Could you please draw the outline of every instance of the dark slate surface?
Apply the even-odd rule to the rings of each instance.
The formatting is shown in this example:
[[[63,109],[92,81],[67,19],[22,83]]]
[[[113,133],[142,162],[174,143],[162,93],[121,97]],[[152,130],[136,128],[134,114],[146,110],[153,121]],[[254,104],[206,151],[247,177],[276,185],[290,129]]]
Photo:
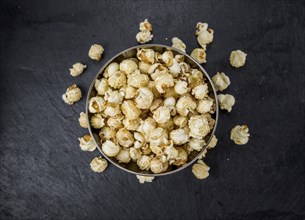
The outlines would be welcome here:
[[[305,196],[304,117],[305,53],[304,32],[305,26],[304,1],[198,1],[172,1],[165,3],[161,1],[72,1],[35,1],[1,1],[0,6],[0,59],[0,97],[1,101],[0,116],[1,127],[0,132],[1,155],[0,180],[0,219],[305,219]],[[207,21],[215,31],[214,43],[208,47],[208,63],[204,66],[211,76],[222,70],[230,76],[232,84],[226,92],[235,95],[237,102],[231,114],[221,112],[217,134],[219,141],[217,148],[209,152],[205,161],[211,168],[210,177],[203,182],[194,178],[190,167],[177,174],[157,179],[151,184],[140,185],[135,177],[111,166],[102,175],[91,172],[89,165],[92,158],[99,155],[98,151],[86,153],[80,151],[77,138],[88,131],[78,126],[78,115],[85,107],[85,98],[71,107],[63,103],[61,95],[70,84],[77,83],[85,95],[92,80],[99,68],[111,57],[120,51],[136,44],[135,36],[138,31],[138,23],[148,17],[153,25],[154,43],[170,45],[170,39],[176,35],[186,42],[188,53],[196,46],[194,28],[197,21]],[[249,124],[251,138],[247,146],[236,146],[229,139],[229,133],[234,124]],[[228,61],[230,50],[241,49],[249,54],[245,68],[235,69],[231,68]],[[88,59],[87,52],[92,43],[101,43],[106,51],[102,62],[95,62]],[[85,73],[76,79],[69,75],[68,67],[78,61],[86,63],[88,67]]]

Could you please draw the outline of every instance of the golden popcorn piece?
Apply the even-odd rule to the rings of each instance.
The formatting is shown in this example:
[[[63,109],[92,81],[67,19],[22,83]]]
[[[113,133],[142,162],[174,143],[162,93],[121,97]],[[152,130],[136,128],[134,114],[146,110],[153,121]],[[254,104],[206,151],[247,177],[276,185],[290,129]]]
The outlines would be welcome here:
[[[134,138],[132,133],[130,132],[125,128],[121,128],[121,130],[120,128],[116,134],[116,139],[121,146],[127,148],[133,145],[134,143]]]
[[[232,128],[230,136],[230,139],[234,141],[235,144],[240,145],[246,145],[249,140],[249,135],[250,137],[249,130],[249,129],[247,125],[237,125],[233,128]]]
[[[101,157],[96,157],[91,161],[90,166],[92,170],[93,171],[99,173],[103,172],[106,168],[107,168],[108,164],[107,160],[103,158],[100,156]]]
[[[114,73],[115,74],[110,75],[108,79],[108,83],[111,87],[115,89],[119,89],[126,85],[127,79],[125,74],[121,71],[118,71]]]
[[[173,64],[174,56],[172,51],[165,51],[161,56],[161,58],[164,63],[166,67],[171,67]]]
[[[155,177],[151,177],[145,176],[136,175],[137,178],[141,184],[143,184],[147,182],[150,183],[154,180]]]
[[[130,156],[132,160],[133,161],[137,161],[141,156],[142,155],[141,150],[134,147],[130,147],[129,150]]]
[[[96,148],[96,146],[93,140],[90,135],[87,134],[82,137],[77,139],[80,141],[79,145],[82,151],[87,151],[91,152],[95,150]]]
[[[133,101],[129,100],[125,100],[121,106],[121,109],[126,118],[130,119],[131,120],[137,119],[140,116],[141,112],[139,108],[137,107],[136,106]]]
[[[144,30],[151,31],[152,31],[152,26],[149,22],[148,19],[145,19],[144,21],[139,24],[139,30],[142,31],[146,31]]]
[[[207,97],[209,90],[208,91],[208,86],[205,82],[205,84],[200,84],[193,88],[192,91],[192,95],[197,99],[205,99],[203,98]]]
[[[119,65],[119,69],[128,76],[129,75],[138,69],[138,65],[134,60],[130,59],[125,59],[127,60],[123,60]]]
[[[145,74],[141,74],[139,70],[139,72],[135,71],[135,72],[128,76],[127,82],[128,86],[131,86],[135,88],[139,88],[147,86],[149,82],[149,76]]]
[[[170,109],[164,106],[162,106],[160,107],[154,111],[153,115],[153,119],[158,123],[164,123],[168,121],[171,117],[170,113]]]
[[[154,64],[155,60],[155,51],[153,49],[149,49],[144,48],[137,50],[137,55],[136,55],[139,61],[141,61],[145,63],[152,64]]]
[[[140,109],[149,109],[153,101],[153,95],[152,91],[148,88],[147,87],[143,87],[138,89],[136,98],[135,99],[136,106]]]
[[[89,57],[94,60],[99,61],[101,58],[104,51],[104,49],[101,45],[97,44],[93,44],[90,48],[88,54]]]
[[[221,94],[217,95],[217,96],[220,106],[220,108],[223,110],[228,110],[226,111],[231,112],[233,105],[234,107],[235,101],[235,100],[234,96],[233,96],[229,94]]]
[[[107,126],[108,126],[114,129],[119,129],[123,127],[122,122],[122,121],[124,118],[125,117],[121,114],[118,114],[118,115],[108,118],[107,123],[106,121]]]
[[[188,155],[186,151],[186,150],[181,147],[177,147],[176,150],[178,150],[178,155],[175,159],[175,161],[171,164],[178,166],[180,166],[186,163],[188,159]]]
[[[158,75],[155,80],[155,87],[159,93],[165,93],[166,89],[174,86],[174,80],[172,75],[168,73],[162,73]]]
[[[186,130],[179,128],[181,129],[172,130],[170,133],[170,138],[176,146],[177,145],[182,145],[188,142],[189,140],[189,136],[187,132],[186,131]]]
[[[180,128],[185,128],[183,127],[187,126],[188,122],[188,118],[186,116],[178,115],[174,117],[173,121],[176,126]]]
[[[203,114],[207,113],[211,113],[211,114],[215,113],[216,107],[215,108],[215,103],[213,99],[209,97],[206,97],[206,98],[199,100],[198,99],[197,105],[197,109],[196,107],[197,112]]]
[[[111,141],[115,140],[116,131],[115,128],[106,126],[102,127],[102,128],[99,133],[99,137],[101,138],[101,141],[109,140],[113,140]]]
[[[105,95],[109,88],[108,80],[104,78],[100,80],[98,79],[96,79],[94,86],[96,90],[99,95]]]
[[[112,157],[116,156],[119,152],[121,148],[118,146],[120,145],[118,145],[113,142],[109,140],[107,140],[103,143],[102,144],[102,150],[106,156]]]
[[[190,112],[194,112],[197,106],[196,102],[189,96],[183,96],[178,100],[176,105],[176,109],[179,114],[183,116],[187,116]]]
[[[192,51],[191,56],[191,57],[195,59],[199,64],[202,64],[207,62],[206,59],[206,53],[205,49],[201,48],[196,48]]]
[[[106,68],[103,74],[103,77],[107,78],[111,75],[118,71],[119,71],[119,64],[115,62],[113,62],[109,64]]]
[[[99,113],[106,109],[106,104],[105,100],[101,97],[99,96],[94,97],[90,98],[89,103],[89,112],[92,113]]]
[[[83,63],[77,63],[73,64],[72,68],[69,69],[70,73],[71,76],[75,77],[81,75],[83,73],[87,66],[82,64]]]
[[[91,117],[90,122],[93,128],[98,129],[102,128],[105,125],[104,120],[104,119],[101,114],[95,114]]]
[[[222,72],[217,72],[212,78],[213,83],[215,87],[216,91],[222,91],[226,89],[231,83],[229,77]]]
[[[150,169],[152,172],[158,174],[156,173],[161,173],[167,170],[168,166],[168,162],[163,162],[161,158],[159,157],[156,157],[152,158],[152,159],[150,163]]]
[[[145,31],[141,31],[136,35],[136,39],[139,43],[144,44],[152,40],[153,38],[153,36],[151,32],[147,30],[143,30]]]
[[[213,40],[214,34],[213,36],[214,32],[212,29],[208,28],[208,24],[206,23],[198,22],[196,26],[196,30],[195,35],[197,36],[197,40],[201,47],[205,49],[206,45],[212,42]]]
[[[193,138],[189,141],[188,146],[189,144],[189,146],[192,150],[201,151],[201,150],[205,145],[206,144],[204,140],[203,139]]]
[[[192,166],[192,171],[196,178],[201,180],[202,179],[206,179],[209,175],[209,171],[210,167],[207,166],[202,160],[198,160],[197,163]]]
[[[86,114],[83,112],[81,112],[80,115],[79,120],[78,118],[79,123],[82,128],[88,128],[86,117]]]
[[[172,38],[172,47],[173,47],[185,53],[186,51],[186,46],[184,42],[180,39],[176,37]]]
[[[160,146],[168,143],[168,135],[167,130],[159,127],[150,132],[149,137],[150,146]]]
[[[174,89],[177,94],[182,95],[187,94],[189,90],[188,85],[188,83],[187,82],[182,80],[178,80],[175,84]]]
[[[62,95],[62,100],[63,98],[64,102],[70,105],[72,105],[76,102],[80,100],[82,97],[82,93],[80,89],[78,88],[76,84],[75,84],[71,85],[71,86],[67,88],[66,92]]]
[[[196,138],[203,138],[210,132],[211,128],[210,128],[208,119],[203,115],[198,115],[191,117],[189,120],[190,136]]]
[[[137,161],[137,163],[138,167],[142,170],[149,170],[150,168],[151,159],[150,157],[146,155],[142,155]]]
[[[114,117],[121,114],[121,110],[119,105],[110,103],[109,102],[106,106],[106,107],[104,111],[105,116],[108,117]]]
[[[140,120],[139,118],[131,120],[127,118],[124,118],[123,120],[123,124],[126,129],[132,131],[136,131],[140,125]]]
[[[240,50],[234,50],[236,51],[232,51],[229,58],[230,62],[230,63],[233,67],[237,68],[241,67],[245,65],[246,59],[247,54]]]
[[[130,153],[129,149],[121,149],[120,151],[115,157],[119,163],[129,163],[131,160]]]

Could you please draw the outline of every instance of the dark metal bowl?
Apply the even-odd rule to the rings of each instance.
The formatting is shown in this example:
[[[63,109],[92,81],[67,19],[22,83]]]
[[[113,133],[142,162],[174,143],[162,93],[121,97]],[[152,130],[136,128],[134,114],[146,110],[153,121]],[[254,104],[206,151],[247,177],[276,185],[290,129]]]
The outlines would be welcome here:
[[[147,176],[164,176],[170,174],[176,173],[191,165],[206,148],[215,132],[218,120],[218,104],[216,91],[211,80],[209,76],[202,66],[197,62],[190,56],[177,49],[168,46],[156,44],[147,44],[145,45],[141,45],[129,48],[119,53],[110,59],[98,72],[94,78],[89,89],[86,102],[86,115],[88,126],[89,132],[94,141],[95,144],[103,156],[114,165],[119,168],[129,173],[138,175]],[[202,71],[205,76],[208,80],[208,84],[210,92],[209,96],[215,100],[216,106],[216,110],[212,117],[215,121],[214,129],[205,137],[206,144],[200,152],[196,151],[191,152],[188,158],[188,162],[183,165],[178,167],[174,166],[170,166],[166,172],[158,174],[155,174],[150,171],[144,171],[140,170],[135,162],[131,162],[127,164],[120,163],[114,158],[109,157],[104,154],[102,150],[102,145],[98,134],[99,131],[90,126],[90,119],[92,115],[88,110],[88,104],[90,98],[96,95],[94,88],[95,80],[101,78],[104,70],[111,62],[115,62],[119,63],[125,59],[135,57],[137,52],[138,48],[150,48],[161,53],[165,50],[169,50],[175,54],[181,54],[185,56],[185,61],[193,68],[197,68]]]

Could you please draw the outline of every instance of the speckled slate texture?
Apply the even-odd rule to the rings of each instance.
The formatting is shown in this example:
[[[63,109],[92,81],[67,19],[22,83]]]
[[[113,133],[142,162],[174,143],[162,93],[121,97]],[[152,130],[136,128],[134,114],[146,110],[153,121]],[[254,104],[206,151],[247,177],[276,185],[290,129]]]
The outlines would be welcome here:
[[[305,91],[305,42],[305,5],[303,1],[87,1],[0,1],[0,104],[0,219],[218,219],[305,219],[305,137]],[[151,184],[140,185],[135,177],[111,166],[102,175],[91,172],[89,164],[93,157],[99,156],[99,152],[85,153],[79,149],[77,138],[88,131],[78,126],[78,115],[85,107],[85,98],[73,106],[65,105],[60,96],[71,83],[77,83],[85,95],[95,74],[107,60],[120,51],[136,44],[135,36],[138,31],[138,23],[148,17],[153,25],[154,43],[171,45],[170,39],[176,35],[186,42],[188,52],[197,47],[194,29],[198,21],[208,22],[215,32],[214,42],[208,48],[208,63],[204,66],[211,76],[221,70],[230,76],[232,84],[225,92],[235,95],[237,102],[230,114],[221,112],[217,133],[219,145],[209,152],[204,161],[211,167],[210,176],[206,181],[195,180],[190,167],[177,174],[157,179]],[[229,139],[229,131],[235,124],[249,124],[251,137],[247,146],[236,146]],[[242,49],[248,54],[246,66],[239,69],[231,68],[227,59],[233,49]],[[91,61],[86,55],[92,43],[101,43],[105,48],[105,56],[101,62]],[[81,77],[71,78],[68,69],[72,64],[81,61],[89,66]]]

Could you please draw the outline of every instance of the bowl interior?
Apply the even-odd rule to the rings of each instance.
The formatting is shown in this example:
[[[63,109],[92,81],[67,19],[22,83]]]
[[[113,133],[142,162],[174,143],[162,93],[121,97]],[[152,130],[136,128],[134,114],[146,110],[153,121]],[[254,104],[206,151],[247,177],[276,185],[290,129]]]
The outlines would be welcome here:
[[[218,120],[218,104],[216,95],[216,91],[209,76],[205,70],[192,58],[188,55],[174,48],[163,45],[149,44],[145,45],[141,45],[134,47],[128,49],[123,51],[112,58],[99,70],[96,76],[92,82],[87,96],[86,107],[87,122],[89,126],[89,130],[90,134],[93,139],[99,150],[103,155],[106,158],[113,164],[118,167],[126,171],[137,175],[150,176],[160,176],[169,174],[177,172],[183,169],[193,163],[201,153],[205,150],[213,135],[216,129],[217,124]],[[209,96],[215,100],[216,110],[212,117],[215,121],[214,127],[212,130],[204,139],[207,144],[204,146],[200,152],[196,151],[192,151],[189,156],[187,163],[181,166],[172,166],[170,165],[167,171],[159,174],[155,174],[150,171],[146,171],[140,170],[135,162],[131,162],[127,164],[123,163],[119,163],[115,158],[109,157],[104,154],[101,147],[102,147],[99,136],[99,130],[93,128],[90,124],[90,119],[93,114],[88,111],[88,104],[90,98],[96,96],[96,92],[94,86],[95,80],[103,77],[102,73],[107,66],[112,62],[116,62],[119,63],[125,59],[131,58],[136,56],[137,50],[141,48],[150,48],[161,53],[166,50],[173,51],[174,55],[181,54],[185,56],[185,62],[189,63],[192,68],[196,68],[203,72],[204,76],[207,80],[207,83],[210,91]]]

